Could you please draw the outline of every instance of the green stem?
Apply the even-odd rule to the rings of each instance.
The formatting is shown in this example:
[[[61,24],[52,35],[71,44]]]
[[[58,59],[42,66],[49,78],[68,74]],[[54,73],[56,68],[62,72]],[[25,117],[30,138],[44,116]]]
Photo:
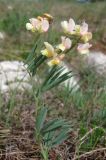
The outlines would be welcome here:
[[[43,157],[43,160],[49,160],[48,149],[44,146],[41,144],[40,143],[41,153]]]

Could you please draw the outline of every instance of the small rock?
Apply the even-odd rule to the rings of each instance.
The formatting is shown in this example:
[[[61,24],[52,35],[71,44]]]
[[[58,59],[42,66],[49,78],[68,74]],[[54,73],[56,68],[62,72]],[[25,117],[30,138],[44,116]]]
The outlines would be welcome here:
[[[87,66],[92,69],[94,69],[94,71],[96,71],[99,75],[103,76],[101,75],[106,76],[106,55],[101,52],[92,52],[87,56],[85,61]]]
[[[3,40],[5,39],[5,33],[4,32],[0,32],[0,39]]]
[[[13,10],[13,7],[10,5],[7,6],[8,10]]]
[[[26,69],[26,67],[23,62],[15,61],[2,61],[4,62],[0,62],[0,88],[2,93],[9,91],[10,89],[14,89],[17,88],[22,90],[25,89],[29,89],[31,88],[31,84],[30,86],[29,81],[30,77]]]

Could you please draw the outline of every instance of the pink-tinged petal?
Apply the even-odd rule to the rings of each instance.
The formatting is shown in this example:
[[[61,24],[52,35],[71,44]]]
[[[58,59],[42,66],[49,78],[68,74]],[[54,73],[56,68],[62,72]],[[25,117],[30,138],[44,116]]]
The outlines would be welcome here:
[[[86,34],[88,31],[88,24],[84,22],[83,22],[81,27],[81,31],[80,31],[82,35]]]
[[[89,53],[89,49],[92,45],[88,43],[84,44],[79,44],[77,48],[78,52],[82,54],[86,54]]]
[[[64,36],[61,37],[62,43],[57,47],[63,51],[65,51],[65,50],[70,48],[72,44],[72,41],[68,38],[67,38]]]
[[[79,49],[89,49],[92,45],[88,43],[84,43],[86,44],[79,44]]]
[[[65,41],[65,47],[66,49],[70,49],[72,44],[72,41],[68,38],[66,38]]]
[[[74,20],[70,18],[69,21],[68,28],[69,32],[73,32],[75,29],[75,24]]]
[[[30,21],[30,22],[33,26],[35,28],[38,26],[39,22],[39,20],[35,18],[32,18],[28,20]]]
[[[66,48],[64,49],[69,49],[71,47],[72,43],[72,41],[68,38],[67,38],[64,36],[61,37],[62,41],[62,45]]]
[[[44,19],[44,21],[43,19],[41,23],[42,27],[42,30],[45,32],[47,32],[49,28],[49,22],[48,21]]]

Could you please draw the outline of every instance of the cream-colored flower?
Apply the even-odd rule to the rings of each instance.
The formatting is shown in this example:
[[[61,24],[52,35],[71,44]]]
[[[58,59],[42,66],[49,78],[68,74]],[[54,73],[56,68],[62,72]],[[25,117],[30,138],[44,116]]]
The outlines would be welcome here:
[[[48,64],[50,67],[57,65],[59,65],[62,61],[65,55],[63,54],[61,55],[56,57],[49,61]]]
[[[49,58],[53,57],[57,55],[53,46],[47,42],[44,42],[46,49],[45,49],[41,51],[42,55],[43,55]]]
[[[92,33],[90,32],[88,32],[88,24],[84,22],[83,21],[82,25],[79,25],[75,24],[74,20],[70,18],[68,23],[68,21],[65,21],[61,22],[61,25],[65,33],[67,33],[73,35],[80,36],[82,41],[86,42],[85,43],[92,39]]]
[[[80,26],[80,30],[81,40],[85,42],[83,43],[85,43],[92,39],[92,33],[90,32],[88,32],[88,24],[84,22],[83,21],[81,28]]]
[[[62,20],[61,25],[65,33],[74,34],[75,34],[75,23],[73,19],[71,18],[70,17],[69,21],[63,21]]]
[[[40,17],[42,18],[37,17],[39,18],[33,18],[29,19],[30,23],[27,23],[26,26],[27,30],[30,30],[34,32],[36,31],[41,32],[47,32],[49,28],[49,23],[47,19]]]
[[[82,54],[88,54],[89,53],[89,49],[92,45],[88,43],[84,43],[86,44],[79,44],[77,48],[78,52]]]
[[[70,39],[63,36],[61,37],[62,43],[57,46],[57,48],[58,48],[62,51],[64,51],[71,48],[72,42]]]

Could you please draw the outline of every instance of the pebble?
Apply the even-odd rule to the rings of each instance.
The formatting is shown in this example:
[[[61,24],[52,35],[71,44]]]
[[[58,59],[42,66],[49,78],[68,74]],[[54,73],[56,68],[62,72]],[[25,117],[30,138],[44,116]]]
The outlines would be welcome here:
[[[95,71],[98,75],[102,76],[106,76],[106,55],[101,52],[90,52],[90,54],[86,57],[85,61],[87,66]]]
[[[26,69],[26,67],[23,62],[15,61],[2,61],[4,62],[0,62],[0,88],[1,92],[4,92],[2,93],[9,91],[10,89],[14,89],[18,87],[19,89],[23,90],[23,88],[29,89],[30,87],[31,89],[31,86],[28,81],[29,81],[30,78],[28,73]]]

